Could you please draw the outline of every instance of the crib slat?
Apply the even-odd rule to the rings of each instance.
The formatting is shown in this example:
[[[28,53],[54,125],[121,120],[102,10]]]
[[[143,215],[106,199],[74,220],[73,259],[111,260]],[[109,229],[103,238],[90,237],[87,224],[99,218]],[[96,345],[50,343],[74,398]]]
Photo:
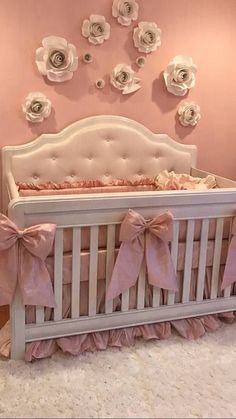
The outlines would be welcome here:
[[[115,251],[115,225],[108,225],[107,230],[107,246],[106,267],[106,289],[107,291],[109,285],[114,265]],[[112,300],[108,301],[106,298],[105,307],[105,313],[112,313],[113,309],[113,302]]]
[[[173,239],[171,243],[171,255],[173,262],[175,270],[176,272],[177,266],[178,248],[179,229],[179,221],[174,221],[173,228]],[[168,295],[167,304],[169,305],[173,305],[175,301],[175,292],[173,291],[168,291]]]
[[[54,320],[57,321],[62,319],[62,300],[63,278],[63,229],[58,229],[57,228],[55,237],[54,256],[54,291],[56,303],[56,306],[54,310]]]
[[[209,219],[203,219],[202,221],[201,232],[200,247],[199,262],[198,271],[197,286],[197,290],[196,301],[202,301],[203,299],[204,288],[205,280],[206,265],[207,251],[208,239],[209,223]]]
[[[194,232],[195,220],[188,220],[187,234],[186,238],[185,251],[185,258],[184,271],[183,288],[182,299],[182,303],[186,303],[189,302],[190,291],[191,273],[192,264],[193,244]]]
[[[159,307],[160,303],[160,288],[158,287],[153,287],[153,300],[152,307]]]
[[[80,255],[81,247],[81,229],[80,227],[76,227],[74,228],[73,229],[73,233],[72,256],[72,277],[71,300],[71,318],[78,318],[80,315],[80,264],[81,259]]]
[[[11,338],[11,358],[16,360],[19,359],[24,359],[25,353],[25,316],[26,312],[25,307],[22,302],[22,298],[19,284],[16,288],[12,303],[10,306],[10,316]]]
[[[226,298],[230,297],[231,293],[231,285],[229,286],[224,289],[223,294],[224,298]]]
[[[121,310],[122,312],[130,310],[129,309],[129,289],[127,290],[122,293]]]
[[[210,296],[211,300],[216,298],[218,293],[219,277],[220,259],[221,255],[222,243],[223,232],[224,218],[218,218],[217,221],[216,225],[215,242],[214,250],[213,263],[212,272],[211,289]]]
[[[226,287],[223,292],[223,296],[226,298],[230,297],[231,293],[231,287],[232,289],[231,285],[227,287]],[[228,246],[229,246],[231,239],[233,220],[233,218],[231,218],[230,221],[230,227],[229,231]]]
[[[90,255],[89,276],[89,313],[88,311],[89,316],[94,316],[96,315],[97,307],[96,309],[97,301],[97,276],[98,254],[98,235],[99,227],[97,226],[91,226],[90,229]]]
[[[40,324],[44,323],[44,307],[42,306],[36,306],[36,324]]]
[[[146,277],[145,279],[146,273],[146,265],[144,259],[141,266],[141,267],[137,285],[137,309],[142,309],[144,308],[145,290],[145,285]]]

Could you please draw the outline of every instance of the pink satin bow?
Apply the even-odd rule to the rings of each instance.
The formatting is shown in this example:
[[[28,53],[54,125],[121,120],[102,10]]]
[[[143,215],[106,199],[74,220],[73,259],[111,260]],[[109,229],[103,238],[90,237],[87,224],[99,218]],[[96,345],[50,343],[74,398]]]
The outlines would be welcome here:
[[[173,219],[172,214],[168,211],[150,220],[146,220],[139,214],[133,210],[129,210],[121,225],[120,236],[121,244],[112,275],[107,294],[107,299],[113,299],[121,293],[134,285],[138,277],[143,259],[145,254],[149,284],[162,288],[175,291],[178,291],[175,272],[168,245],[168,241],[172,240],[172,235]]]
[[[231,232],[232,236],[229,246],[228,251],[225,268],[221,288],[222,290],[236,281],[236,218],[234,218],[234,219]]]
[[[55,303],[53,289],[50,277],[47,269],[45,265],[45,260],[52,248],[55,235],[56,225],[52,224],[45,224],[32,226],[22,231],[18,229],[16,225],[5,216],[0,213],[0,305],[7,305],[11,303],[16,289],[17,282],[18,280],[24,305],[37,305],[51,307],[55,307]]]

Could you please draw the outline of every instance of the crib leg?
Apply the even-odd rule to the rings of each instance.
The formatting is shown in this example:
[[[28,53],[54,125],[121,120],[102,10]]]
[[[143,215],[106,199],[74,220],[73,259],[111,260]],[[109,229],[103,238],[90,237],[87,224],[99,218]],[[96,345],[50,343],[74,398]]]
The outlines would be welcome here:
[[[11,359],[17,360],[24,359],[25,353],[25,308],[22,302],[20,293],[19,286],[17,286],[13,302],[12,302],[10,311],[11,331]]]

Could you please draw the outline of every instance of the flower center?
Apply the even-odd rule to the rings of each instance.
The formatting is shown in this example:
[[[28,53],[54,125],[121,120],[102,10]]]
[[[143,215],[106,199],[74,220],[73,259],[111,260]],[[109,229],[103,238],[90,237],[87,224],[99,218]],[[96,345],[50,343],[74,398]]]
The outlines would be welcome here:
[[[147,45],[151,45],[151,44],[155,43],[156,39],[156,38],[155,34],[152,31],[148,31],[144,33],[142,37],[142,42]]]
[[[92,59],[92,58],[91,54],[87,53],[87,55],[86,53],[84,57],[86,61],[91,61]]]
[[[174,80],[178,83],[183,83],[187,80],[188,80],[189,77],[189,73],[187,69],[182,69],[178,71],[177,72],[175,76],[174,75]]]
[[[33,113],[38,114],[42,111],[43,106],[41,102],[37,101],[34,101],[31,105],[30,109]]]
[[[98,37],[102,35],[103,35],[104,31],[104,27],[99,23],[94,23],[91,25],[90,32],[94,37]]]
[[[129,75],[128,73],[124,71],[120,71],[120,73],[119,71],[116,77],[116,80],[122,84],[126,84],[129,80]]]
[[[54,68],[60,68],[64,63],[66,59],[66,57],[64,53],[61,51],[56,50],[52,51],[49,57],[49,60],[51,64]]]
[[[186,117],[188,120],[192,120],[194,117],[195,113],[193,109],[192,108],[188,108],[190,109],[187,109],[185,113]]]
[[[125,1],[123,5],[121,6],[119,11],[121,15],[125,17],[129,17],[133,12],[133,6],[130,2],[126,1]]]

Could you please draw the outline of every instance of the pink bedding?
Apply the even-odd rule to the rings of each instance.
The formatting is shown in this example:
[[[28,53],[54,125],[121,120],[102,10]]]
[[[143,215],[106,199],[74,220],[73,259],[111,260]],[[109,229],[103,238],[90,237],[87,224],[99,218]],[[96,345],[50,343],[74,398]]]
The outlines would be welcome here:
[[[20,196],[38,196],[45,195],[78,194],[99,193],[122,192],[154,191],[173,190],[185,190],[189,189],[198,190],[203,190],[215,188],[217,186],[214,176],[209,175],[205,178],[193,177],[187,174],[178,174],[164,170],[157,176],[153,178],[146,178],[142,177],[134,180],[120,179],[114,179],[110,182],[106,182],[101,180],[80,180],[72,182],[66,181],[58,183],[53,182],[37,183],[16,182]]]

